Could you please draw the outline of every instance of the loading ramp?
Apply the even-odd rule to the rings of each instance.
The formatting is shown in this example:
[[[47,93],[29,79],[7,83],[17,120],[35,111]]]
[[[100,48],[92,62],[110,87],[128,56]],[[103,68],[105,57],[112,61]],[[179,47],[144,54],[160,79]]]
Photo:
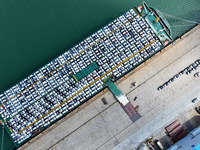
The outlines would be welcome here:
[[[136,109],[130,102],[124,93],[116,86],[112,80],[112,76],[109,77],[104,80],[104,83],[110,90],[114,95],[121,105],[124,110],[130,118],[132,122],[135,122],[136,121],[141,117],[139,113],[138,113]]]

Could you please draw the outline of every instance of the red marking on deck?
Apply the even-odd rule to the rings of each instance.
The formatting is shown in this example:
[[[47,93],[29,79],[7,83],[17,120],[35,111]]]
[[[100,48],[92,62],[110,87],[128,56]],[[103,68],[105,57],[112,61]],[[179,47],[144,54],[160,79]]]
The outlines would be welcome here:
[[[137,112],[136,108],[134,108],[132,104],[129,102],[124,106],[122,105],[123,108],[128,115],[132,121],[133,122],[134,122],[140,118],[141,117],[139,113]]]

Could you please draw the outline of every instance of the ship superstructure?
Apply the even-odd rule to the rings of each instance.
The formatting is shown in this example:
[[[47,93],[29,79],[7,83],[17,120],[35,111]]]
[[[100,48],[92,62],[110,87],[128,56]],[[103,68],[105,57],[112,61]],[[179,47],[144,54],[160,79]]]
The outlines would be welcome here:
[[[45,129],[59,119],[83,103],[106,87],[103,86],[103,80],[111,75],[118,79],[146,60],[160,50],[163,46],[163,44],[157,36],[153,29],[141,15],[136,8],[130,10],[81,42],[28,77],[0,95],[0,111],[2,120],[15,143],[20,145],[29,139],[34,131],[39,128]]]

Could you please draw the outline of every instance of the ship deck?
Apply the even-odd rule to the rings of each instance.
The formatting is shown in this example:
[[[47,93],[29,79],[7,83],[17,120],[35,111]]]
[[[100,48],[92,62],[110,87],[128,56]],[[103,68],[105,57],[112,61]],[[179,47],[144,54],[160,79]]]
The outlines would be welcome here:
[[[192,103],[191,100],[196,97],[200,97],[200,78],[192,76],[197,72],[200,72],[200,68],[190,73],[185,73],[174,80],[160,91],[156,89],[165,83],[200,58],[200,26],[197,26],[180,38],[134,70],[130,72],[123,78],[116,82],[117,85],[128,98],[131,103],[135,106],[138,105],[139,107],[138,111],[142,117],[134,123],[130,119],[123,110],[110,91],[106,89],[94,97],[61,120],[20,148],[21,149],[73,149],[97,149],[102,150],[115,148],[118,149],[133,149],[141,142],[150,136],[155,136],[168,124],[178,118],[182,120],[196,116],[200,116],[194,111],[192,111],[196,104]],[[106,106],[102,101],[103,97],[107,102]],[[133,82],[136,82],[136,86],[134,86]]]
[[[133,9],[131,9],[89,37],[72,48],[25,79],[9,89],[0,95],[0,112],[6,127],[6,129],[11,136],[14,142],[19,146],[31,138],[34,132],[35,132],[41,128],[46,129],[62,117],[69,113],[76,108],[104,89],[103,80],[111,75],[115,76],[116,80],[135,68],[150,57],[159,51],[162,47],[162,45],[153,31],[142,17]]]

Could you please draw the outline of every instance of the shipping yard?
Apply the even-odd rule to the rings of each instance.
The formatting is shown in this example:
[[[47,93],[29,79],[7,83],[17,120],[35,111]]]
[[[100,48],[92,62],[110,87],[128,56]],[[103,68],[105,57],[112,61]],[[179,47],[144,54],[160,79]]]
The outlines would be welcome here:
[[[23,145],[22,149],[35,149],[39,147],[43,149],[97,149],[102,150],[115,148],[116,149],[134,149],[147,139],[152,136],[160,138],[166,134],[163,131],[166,126],[175,120],[178,119],[185,122],[194,117],[196,118],[190,122],[196,128],[200,122],[199,116],[194,109],[199,103],[195,104],[191,102],[193,98],[200,96],[199,93],[200,78],[194,77],[195,73],[200,71],[200,67],[188,74],[185,73],[176,79],[162,90],[160,92],[157,88],[164,83],[200,58],[199,45],[200,26],[198,26],[189,32],[159,53],[154,56],[149,60],[128,74],[117,82],[117,86],[122,90],[134,106],[139,105],[138,112],[142,115],[140,119],[133,123],[116,100],[116,99],[108,89],[104,90],[64,118],[51,127],[34,139],[30,140],[30,144]],[[102,101],[103,97],[107,102],[106,106]],[[134,82],[136,82],[135,87],[130,84]],[[171,144],[166,141],[168,146]],[[136,96],[138,98],[134,100]]]
[[[112,75],[117,79],[157,52],[161,48],[161,44],[155,34],[144,20],[137,12],[132,9],[85,40],[45,66],[4,93],[0,95],[1,105],[1,115],[8,128],[15,143],[19,145],[29,138],[34,130],[40,127],[44,128],[67,113],[78,105],[82,103],[103,89],[103,84],[102,80]]]
[[[200,71],[199,68],[188,74],[185,73],[160,91],[157,88],[185,68],[186,68],[200,58],[199,48],[200,48],[199,44],[200,27],[198,26],[192,30],[181,38],[177,40],[162,51],[130,73],[125,77],[118,81],[117,85],[125,94],[134,106],[139,105],[138,111],[142,117],[134,123],[130,119],[123,110],[110,91],[107,89],[101,92],[79,108],[58,122],[55,126],[51,127],[34,139],[30,141],[30,143],[21,148],[30,149],[34,149],[40,147],[40,149],[97,149],[102,150],[115,148],[118,149],[134,149],[151,136],[163,137],[165,133],[163,131],[166,126],[175,120],[178,119],[185,122],[194,117],[197,117],[191,123],[195,127],[199,125],[198,113],[193,108],[200,103],[195,104],[191,102],[194,97],[199,97],[199,91],[200,79],[193,76],[195,73]],[[102,98],[106,98],[107,106],[102,102]],[[135,87],[130,84],[134,82],[136,82]],[[138,99],[134,100],[135,96]]]
[[[189,118],[198,115],[194,109],[200,102],[192,103],[193,98],[200,98],[200,78],[194,75],[200,73],[200,55],[199,51],[200,47],[200,26],[197,26],[186,34],[167,46],[166,45],[173,40],[170,35],[170,29],[165,18],[161,18],[160,14],[151,9],[144,3],[142,10],[135,8],[130,10],[77,45],[16,85],[0,95],[0,100],[1,124],[6,126],[6,130],[10,135],[16,146],[20,149],[100,149],[136,149],[147,139],[153,136],[160,138],[164,136],[162,132],[165,127],[177,119],[184,120],[182,117],[189,112]],[[198,121],[194,121],[193,127],[198,126]],[[165,144],[169,147],[172,143]]]

